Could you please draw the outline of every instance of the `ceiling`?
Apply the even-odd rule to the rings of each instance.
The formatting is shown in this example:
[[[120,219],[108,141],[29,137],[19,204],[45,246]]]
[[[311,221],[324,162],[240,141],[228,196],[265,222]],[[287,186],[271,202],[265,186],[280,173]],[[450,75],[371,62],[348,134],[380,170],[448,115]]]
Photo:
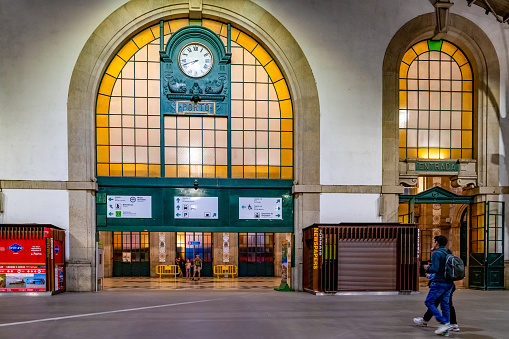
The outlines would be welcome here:
[[[493,15],[496,19],[498,21],[502,23],[509,23],[509,0],[467,0],[468,6],[475,5],[483,8],[487,14]]]

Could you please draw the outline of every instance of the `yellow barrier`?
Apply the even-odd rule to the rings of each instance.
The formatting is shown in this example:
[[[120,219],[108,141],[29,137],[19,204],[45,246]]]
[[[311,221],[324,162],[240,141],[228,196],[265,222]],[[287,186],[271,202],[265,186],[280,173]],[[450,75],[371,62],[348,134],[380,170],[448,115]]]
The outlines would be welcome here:
[[[214,275],[219,276],[224,275],[228,276],[231,275],[233,279],[234,276],[237,275],[237,266],[235,265],[215,265],[214,268]]]
[[[161,279],[162,275],[173,275],[175,279],[176,277],[176,276],[180,274],[180,270],[179,266],[175,265],[157,265],[156,268],[156,274],[158,274],[161,282]]]

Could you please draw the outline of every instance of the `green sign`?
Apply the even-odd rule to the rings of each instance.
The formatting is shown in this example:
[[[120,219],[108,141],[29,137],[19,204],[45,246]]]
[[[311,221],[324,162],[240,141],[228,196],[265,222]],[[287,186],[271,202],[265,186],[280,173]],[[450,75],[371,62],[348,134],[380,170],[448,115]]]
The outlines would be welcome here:
[[[415,170],[417,171],[424,172],[457,172],[459,167],[457,163],[452,161],[448,162],[438,161],[418,161],[415,166]]]

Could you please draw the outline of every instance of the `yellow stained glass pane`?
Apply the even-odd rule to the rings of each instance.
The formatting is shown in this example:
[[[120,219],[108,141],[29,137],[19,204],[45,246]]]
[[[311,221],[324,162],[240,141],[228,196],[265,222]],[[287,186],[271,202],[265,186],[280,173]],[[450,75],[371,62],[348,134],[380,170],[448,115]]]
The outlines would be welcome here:
[[[400,68],[400,72],[399,77],[402,79],[406,79],[408,76],[409,65],[405,64],[406,63],[401,63]]]
[[[422,41],[416,44],[412,47],[414,51],[415,51],[417,55],[419,55],[425,52],[428,52],[429,50],[428,42],[425,40],[426,41]]]
[[[463,130],[462,133],[462,148],[472,148],[472,131],[467,131]]]
[[[399,91],[399,108],[402,109],[407,109],[407,91]]]
[[[472,91],[473,89],[472,85],[473,85],[472,81],[468,80],[470,81],[464,81],[462,82],[463,86],[462,90],[465,91]]]
[[[98,95],[97,100],[96,114],[108,114],[109,112],[110,96]]]
[[[468,60],[464,54],[458,49],[452,56],[455,61],[457,62],[460,67],[468,63]]]
[[[290,120],[293,116],[292,105],[291,100],[283,100],[285,101],[280,101],[280,104],[281,118],[290,118]]]
[[[273,59],[271,62],[270,62],[266,65],[264,67],[273,83],[283,78],[283,76],[279,68]]]
[[[280,177],[280,167],[278,166],[270,166],[269,169],[269,179],[279,179]]]
[[[256,41],[246,34],[242,32],[241,31],[236,41],[239,44],[243,47],[250,52],[256,47],[258,43]]]
[[[405,54],[402,59],[402,61],[409,65],[411,64],[413,60],[417,57],[417,55],[413,49],[409,49]]]
[[[462,129],[472,129],[472,112],[468,112],[464,111],[463,113],[462,111]]]
[[[96,115],[96,127],[108,127],[108,115]]]
[[[182,19],[172,20],[169,22],[170,28],[172,33],[176,32],[179,29],[185,27],[189,25],[189,19],[185,18],[187,19]]]
[[[440,149],[440,159],[449,159],[450,157],[450,150],[448,149]]]
[[[428,159],[428,149],[426,148],[419,148],[418,151],[418,158],[424,159]]]
[[[407,80],[405,79],[400,79],[399,84],[399,89],[402,90],[407,90]]]
[[[415,148],[407,148],[407,158],[417,158],[417,149]]]
[[[406,149],[404,148],[399,148],[399,158],[402,159],[406,159]]]
[[[202,169],[202,174],[203,178],[214,178],[215,176],[215,166],[208,165],[204,165]]]
[[[190,177],[202,177],[202,165],[190,165]]]
[[[449,55],[449,56],[453,56],[453,55],[457,49],[457,47],[446,41],[443,41],[442,44],[441,51]]]
[[[281,170],[281,179],[292,179],[293,177],[293,168],[291,167],[282,167]]]
[[[222,25],[222,23],[217,21],[205,19],[203,19],[202,22],[202,26],[210,29],[217,34],[220,34]],[[205,174],[205,171],[204,172]]]
[[[110,167],[110,176],[122,176],[122,164],[111,164]]]
[[[464,92],[462,96],[462,109],[464,110],[471,111],[472,109],[472,93]]]
[[[256,178],[256,166],[244,166],[244,178]]]
[[[143,31],[139,33],[135,36],[134,35],[133,40],[139,48],[141,48],[147,44],[155,39],[154,34],[153,36],[152,31],[149,27]]]
[[[290,97],[288,87],[285,80],[284,79],[274,83],[274,86],[279,100],[283,100],[291,98]]]
[[[164,27],[164,31],[163,34],[166,35],[170,34],[171,32],[169,24],[169,22],[164,22],[163,29]]]
[[[177,177],[177,166],[175,165],[165,165],[165,177]]]
[[[431,148],[429,149],[429,153],[428,155],[429,159],[438,159],[440,158],[440,154],[439,149],[435,148]]]
[[[125,61],[128,61],[139,49],[137,45],[131,40],[127,42],[117,54],[117,55]]]
[[[123,176],[136,176],[136,169],[135,164],[123,164]]]
[[[462,158],[465,159],[471,159],[473,158],[472,149],[463,149],[462,152]]]
[[[461,149],[451,149],[451,159],[460,159],[461,157]]]
[[[154,25],[149,28],[152,30],[152,33],[155,39],[159,38],[160,36],[160,28],[159,24]]]
[[[97,145],[109,145],[109,133],[108,128],[98,128],[96,129],[97,137]]]
[[[227,166],[216,166],[216,178],[227,178]]]
[[[293,164],[293,151],[288,149],[282,149],[281,152],[281,166],[292,166]]]
[[[97,162],[104,163],[109,163],[109,146],[97,146]]]
[[[399,132],[399,147],[406,147],[407,138],[407,134],[406,129],[400,129]]]
[[[160,169],[160,165],[148,165],[149,171],[149,177],[160,177],[161,175]]]
[[[293,129],[293,120],[291,119],[281,119],[281,131],[292,131]]]
[[[180,177],[189,177],[190,167],[189,165],[177,165],[177,176]]]
[[[462,79],[465,80],[472,80],[472,73],[471,69],[470,64],[466,64],[460,67],[460,68],[462,75]],[[470,91],[471,89],[471,84],[470,86]],[[463,88],[465,89],[463,90],[469,90],[467,89]]]
[[[257,166],[256,169],[256,177],[259,178],[268,178],[268,166]]]
[[[97,164],[97,176],[109,176],[109,164]]]
[[[260,62],[262,66],[264,66],[269,63],[272,59],[272,58],[264,48],[260,45],[259,45],[257,46],[256,46],[252,52],[252,53],[256,59]]]
[[[139,177],[148,177],[148,164],[136,164],[136,176]]]
[[[290,132],[282,132],[281,135],[281,148],[293,148],[293,134]]]
[[[243,178],[243,166],[232,166],[231,168],[231,172],[232,178]]]
[[[100,94],[109,95],[107,96],[111,95],[112,90],[116,80],[117,79],[107,74],[105,74],[101,82],[100,88],[99,91]]]
[[[117,56],[115,56],[108,67],[108,70],[107,68],[106,73],[116,78],[117,78],[122,69],[126,63],[127,62],[123,60]]]
[[[239,38],[240,31],[237,29],[233,27],[231,27],[231,40],[233,41],[237,41],[238,36]]]

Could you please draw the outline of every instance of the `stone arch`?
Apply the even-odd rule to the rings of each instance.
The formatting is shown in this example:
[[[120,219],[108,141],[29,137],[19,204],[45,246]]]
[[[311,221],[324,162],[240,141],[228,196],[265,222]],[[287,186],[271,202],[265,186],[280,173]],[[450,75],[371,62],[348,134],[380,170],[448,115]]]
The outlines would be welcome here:
[[[81,51],[73,71],[69,87],[68,102],[68,180],[73,183],[69,193],[70,260],[67,266],[68,291],[91,291],[95,285],[95,177],[95,99],[102,75],[116,49],[126,41],[134,32],[166,19],[186,17],[196,14],[191,5],[192,1],[170,0],[163,2],[155,0],[131,0],[119,8],[105,19],[92,34]],[[297,185],[320,185],[319,137],[320,129],[318,93],[315,80],[308,62],[302,50],[290,33],[278,20],[261,7],[248,0],[236,0],[220,2],[209,0],[202,0],[201,5],[201,17],[230,22],[256,37],[277,61],[287,81],[293,101],[294,121],[294,180]],[[319,194],[310,193],[296,196],[294,206],[296,257],[297,262],[302,260],[300,250],[302,227],[319,221]],[[297,270],[294,280],[300,282],[300,274]],[[302,208],[305,200],[307,208]]]
[[[476,24],[461,16],[451,13],[447,34],[442,38],[458,45],[467,56],[472,66],[475,80],[474,89],[474,104],[477,114],[475,122],[477,126],[474,133],[475,152],[474,157],[477,161],[477,181],[479,186],[498,186],[498,164],[491,161],[491,156],[498,156],[499,150],[499,134],[493,131],[498,131],[500,124],[499,100],[500,86],[500,68],[498,58],[494,47],[488,37]],[[383,80],[382,107],[382,149],[383,155],[382,164],[383,168],[382,181],[383,186],[400,186],[400,169],[398,149],[399,138],[398,113],[398,82],[399,66],[406,50],[420,40],[429,39],[434,36],[435,24],[435,13],[428,13],[415,18],[408,22],[399,29],[391,40],[385,53],[382,71]],[[398,195],[392,192],[384,195],[384,210],[392,213],[384,213],[384,221],[397,221]]]

